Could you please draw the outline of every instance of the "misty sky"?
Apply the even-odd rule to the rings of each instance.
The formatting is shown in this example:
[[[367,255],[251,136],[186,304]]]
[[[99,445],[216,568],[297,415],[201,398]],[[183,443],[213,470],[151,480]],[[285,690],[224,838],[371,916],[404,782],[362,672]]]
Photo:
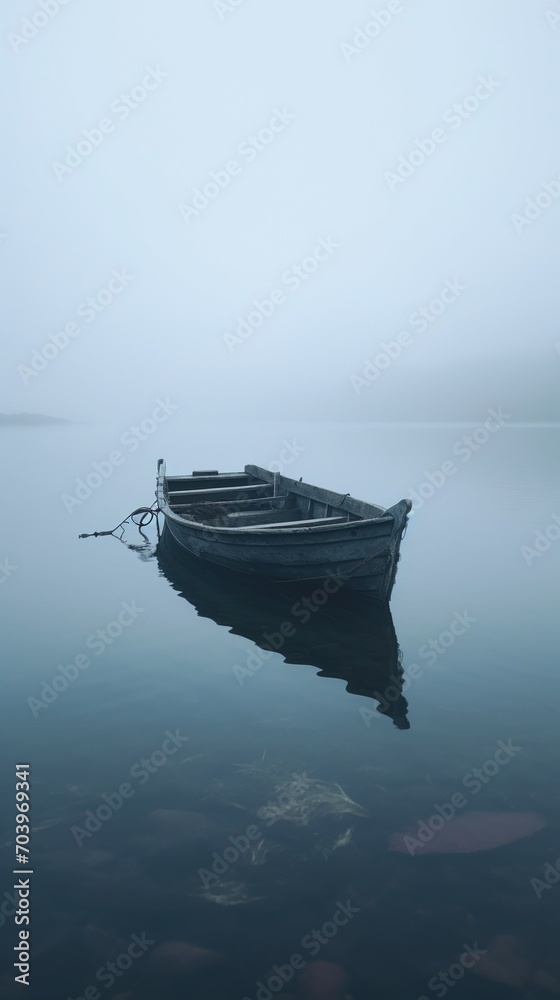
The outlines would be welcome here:
[[[560,7],[558,0],[390,0],[236,0],[69,0],[56,11],[56,1],[5,0],[1,12],[2,85],[11,102],[2,130],[5,150],[0,237],[0,263],[5,291],[1,410],[45,413],[83,420],[123,419],[151,411],[155,397],[170,396],[187,419],[297,417],[358,420],[479,420],[489,406],[503,405],[515,420],[559,420],[560,368],[558,310]],[[364,387],[352,379],[401,335],[400,353]],[[235,332],[251,313],[256,328],[245,340]],[[436,299],[435,314],[423,322],[421,311]]]

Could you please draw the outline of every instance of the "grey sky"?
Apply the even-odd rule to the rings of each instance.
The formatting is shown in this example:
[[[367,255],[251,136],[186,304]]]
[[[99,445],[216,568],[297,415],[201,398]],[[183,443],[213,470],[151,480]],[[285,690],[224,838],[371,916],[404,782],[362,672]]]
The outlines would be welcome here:
[[[331,419],[479,419],[490,404],[510,407],[516,420],[556,420],[560,374],[557,257],[560,206],[542,185],[560,180],[560,150],[557,134],[560,68],[559,0],[392,1],[392,21],[377,31],[370,11],[387,11],[389,1],[241,0],[236,8],[206,0],[70,0],[21,42],[22,21],[42,10],[39,0],[6,0],[1,14],[2,78],[12,100],[3,131],[6,148],[0,252],[6,291],[2,410],[38,411],[82,419],[122,419],[163,393],[180,403],[186,417],[295,415]],[[357,392],[350,379],[404,330],[412,339],[370,385]],[[250,337],[230,349],[223,339],[277,288],[284,295]],[[408,318],[439,296],[447,281],[462,283],[461,293],[421,332]],[[80,328],[37,375],[25,376],[33,354],[72,321]],[[181,213],[217,171],[225,185],[230,161],[238,163],[224,190],[187,221]],[[134,276],[93,319],[81,302],[107,288],[114,270]],[[319,239],[337,245],[297,287],[285,273],[315,253]],[[67,172],[56,166],[104,118],[98,146]],[[443,130],[425,162],[409,171],[402,162],[435,130]],[[241,145],[272,122],[278,130],[262,150]],[[135,108],[124,106],[121,97],[146,80],[151,88]],[[543,193],[534,221],[519,221],[530,200]],[[361,34],[362,51],[343,49],[369,21],[372,38]],[[466,101],[468,118],[449,110]],[[408,178],[394,180],[399,163]]]

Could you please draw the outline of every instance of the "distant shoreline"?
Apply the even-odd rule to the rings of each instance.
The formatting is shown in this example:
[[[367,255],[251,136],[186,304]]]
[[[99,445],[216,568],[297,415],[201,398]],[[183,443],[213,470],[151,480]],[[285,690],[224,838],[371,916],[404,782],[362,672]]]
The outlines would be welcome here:
[[[0,413],[0,426],[26,426],[49,425],[57,425],[61,424],[70,425],[71,422],[64,418],[48,416],[41,414],[20,413],[12,414],[8,414]]]

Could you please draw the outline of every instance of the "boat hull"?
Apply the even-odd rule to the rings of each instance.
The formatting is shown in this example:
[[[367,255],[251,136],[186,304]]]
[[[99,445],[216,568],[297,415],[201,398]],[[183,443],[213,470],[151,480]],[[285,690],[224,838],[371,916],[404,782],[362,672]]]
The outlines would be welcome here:
[[[166,530],[177,545],[187,552],[212,564],[250,577],[280,583],[315,583],[329,594],[341,588],[363,592],[380,600],[388,601],[394,584],[401,540],[410,508],[410,501],[404,500],[384,512],[383,516],[333,525],[265,529],[226,528],[208,525],[183,518],[171,509],[162,487],[158,492],[160,509],[164,516]]]

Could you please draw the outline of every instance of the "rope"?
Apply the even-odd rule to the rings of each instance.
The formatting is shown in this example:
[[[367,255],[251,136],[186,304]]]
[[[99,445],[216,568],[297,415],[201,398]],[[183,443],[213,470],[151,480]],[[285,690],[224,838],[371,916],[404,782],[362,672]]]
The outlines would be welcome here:
[[[84,533],[77,536],[81,538],[115,535],[119,528],[123,528],[124,533],[124,525],[129,521],[136,525],[140,530],[150,524],[160,511],[156,501],[151,507],[140,507],[135,510],[124,519],[114,528],[110,530],[98,531],[91,533]],[[140,515],[140,519],[136,521],[137,515]],[[122,538],[122,532],[120,537]]]

